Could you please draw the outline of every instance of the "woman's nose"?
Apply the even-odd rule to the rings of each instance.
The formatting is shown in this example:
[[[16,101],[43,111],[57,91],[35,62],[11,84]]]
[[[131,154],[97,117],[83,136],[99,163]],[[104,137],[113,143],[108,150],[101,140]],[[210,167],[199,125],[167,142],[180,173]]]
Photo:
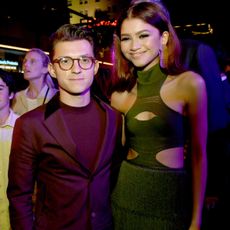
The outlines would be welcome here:
[[[131,48],[132,50],[136,50],[140,48],[141,46],[141,44],[139,40],[137,39],[133,39],[131,43]]]

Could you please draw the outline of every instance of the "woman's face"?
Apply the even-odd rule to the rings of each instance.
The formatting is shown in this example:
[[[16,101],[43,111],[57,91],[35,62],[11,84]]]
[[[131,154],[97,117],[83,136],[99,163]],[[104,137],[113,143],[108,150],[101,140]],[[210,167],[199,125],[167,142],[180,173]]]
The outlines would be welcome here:
[[[40,54],[34,51],[32,51],[27,53],[23,61],[23,65],[22,65],[24,73],[24,79],[28,80],[28,81],[40,78],[43,78],[48,71],[48,67],[44,67],[43,62],[43,60]]]
[[[124,56],[131,62],[132,62],[135,67],[142,68],[143,70],[147,70],[157,63],[159,62],[159,53],[161,46],[161,36],[159,30],[153,26],[149,24],[138,18],[128,18],[123,21],[121,28],[121,50]]]

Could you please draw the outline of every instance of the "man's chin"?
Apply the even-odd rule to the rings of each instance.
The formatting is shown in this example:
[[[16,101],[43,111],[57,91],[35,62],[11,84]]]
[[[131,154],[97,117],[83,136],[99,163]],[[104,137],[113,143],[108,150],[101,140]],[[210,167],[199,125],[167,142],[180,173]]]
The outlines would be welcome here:
[[[89,92],[88,88],[87,90],[75,92],[70,92],[71,95],[76,96],[84,95],[88,93]]]

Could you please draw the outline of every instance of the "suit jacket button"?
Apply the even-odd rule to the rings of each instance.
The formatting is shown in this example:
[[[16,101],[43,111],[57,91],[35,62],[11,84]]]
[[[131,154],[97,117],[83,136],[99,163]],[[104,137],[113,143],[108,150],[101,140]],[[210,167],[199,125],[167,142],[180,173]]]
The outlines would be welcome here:
[[[94,212],[92,212],[91,215],[92,218],[95,218],[96,217],[96,213]]]

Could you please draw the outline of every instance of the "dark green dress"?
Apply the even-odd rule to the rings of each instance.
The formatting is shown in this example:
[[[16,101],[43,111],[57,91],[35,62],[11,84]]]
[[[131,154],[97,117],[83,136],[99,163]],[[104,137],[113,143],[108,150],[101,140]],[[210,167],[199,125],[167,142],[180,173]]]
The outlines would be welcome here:
[[[112,195],[112,204],[114,219],[115,230],[187,230],[191,219],[191,179],[189,171],[186,168],[176,169],[166,167],[156,160],[156,155],[159,151],[175,147],[181,147],[185,144],[186,124],[185,119],[182,115],[168,107],[162,100],[160,96],[160,90],[166,78],[166,74],[164,74],[158,65],[145,72],[138,72],[137,87],[137,99],[132,107],[125,116],[126,124],[126,137],[128,147],[136,151],[139,155],[135,159],[122,161],[118,181]],[[143,112],[147,112],[152,114],[152,118],[148,120],[139,120],[137,115]]]

